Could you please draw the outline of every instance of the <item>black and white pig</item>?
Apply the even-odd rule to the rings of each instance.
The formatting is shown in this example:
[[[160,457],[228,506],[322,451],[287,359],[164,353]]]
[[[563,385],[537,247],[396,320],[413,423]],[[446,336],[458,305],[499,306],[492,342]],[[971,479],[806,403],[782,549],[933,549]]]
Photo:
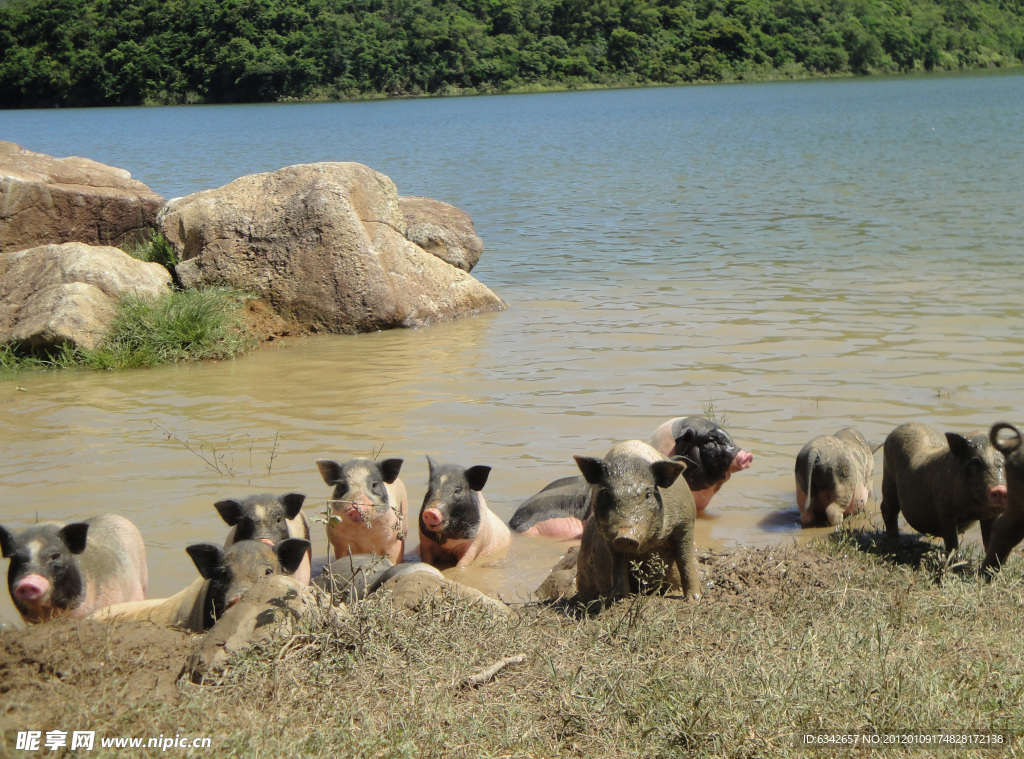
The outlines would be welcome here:
[[[8,584],[12,600],[24,620],[30,623],[46,621],[59,614],[81,619],[101,608],[117,603],[144,599],[148,581],[145,547],[139,531],[127,518],[114,514],[103,514],[80,522],[65,524],[49,522],[31,526],[17,533],[0,526],[0,552],[9,559]]]

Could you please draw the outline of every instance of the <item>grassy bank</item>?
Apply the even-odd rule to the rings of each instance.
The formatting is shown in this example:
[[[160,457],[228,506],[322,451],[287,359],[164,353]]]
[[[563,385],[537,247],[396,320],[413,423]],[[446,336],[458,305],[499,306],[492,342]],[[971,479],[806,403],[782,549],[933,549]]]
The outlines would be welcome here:
[[[203,290],[175,290],[155,301],[133,296],[126,297],[118,303],[116,316],[106,336],[94,349],[66,346],[53,350],[34,349],[17,342],[0,345],[0,379],[12,377],[27,371],[66,369],[78,367],[97,370],[142,368],[173,362],[228,359],[252,350],[258,340],[245,324],[245,295],[228,289],[211,288]]]
[[[90,729],[104,736],[208,736],[217,755],[324,755],[374,757],[528,757],[828,756],[850,754],[833,744],[805,746],[803,734],[927,734],[944,731],[1004,737],[997,749],[957,749],[956,756],[1010,756],[1024,752],[1024,655],[1018,641],[1024,618],[1024,567],[1018,553],[992,583],[981,582],[969,568],[948,566],[926,544],[906,537],[896,553],[884,551],[876,533],[867,532],[809,547],[722,550],[700,556],[705,597],[696,604],[672,597],[633,597],[592,615],[576,609],[521,604],[514,620],[445,599],[414,615],[395,611],[384,597],[365,602],[340,629],[312,629],[284,644],[243,656],[219,686],[171,685],[190,643],[174,633],[147,652],[109,639],[131,630],[57,624],[37,631],[0,633],[0,682],[6,683],[3,733],[11,748],[17,730]],[[460,688],[461,679],[516,653],[526,657],[477,688]],[[949,747],[916,748],[914,756],[949,756]]]

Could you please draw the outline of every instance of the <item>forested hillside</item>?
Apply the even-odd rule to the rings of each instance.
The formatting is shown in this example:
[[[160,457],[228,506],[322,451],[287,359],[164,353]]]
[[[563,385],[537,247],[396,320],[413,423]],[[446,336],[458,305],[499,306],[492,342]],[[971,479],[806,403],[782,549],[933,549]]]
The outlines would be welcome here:
[[[1017,65],[1024,59],[1024,0],[512,0],[0,0],[0,107],[68,106],[263,101],[508,91],[523,87],[623,85]]]

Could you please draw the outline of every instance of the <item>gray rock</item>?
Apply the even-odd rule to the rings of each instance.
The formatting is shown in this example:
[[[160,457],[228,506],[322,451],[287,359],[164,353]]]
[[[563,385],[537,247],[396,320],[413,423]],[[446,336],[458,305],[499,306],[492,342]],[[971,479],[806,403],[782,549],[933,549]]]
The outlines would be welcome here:
[[[168,201],[157,219],[163,233],[174,246],[180,262],[176,270],[182,284],[187,287],[222,285],[257,293],[283,317],[308,330],[350,334],[397,327],[414,327],[480,312],[506,308],[504,302],[471,276],[430,254],[406,238],[406,224],[394,183],[389,178],[358,163],[316,163],[287,167],[274,172],[244,176],[223,187]]]
[[[163,203],[163,198],[135,179],[127,171],[82,158],[58,158],[26,150],[13,143],[0,141],[0,252],[30,248],[49,243],[80,242],[96,245],[121,245],[144,242],[155,225],[156,215]]]
[[[109,327],[115,313],[116,301],[129,294],[155,298],[168,292],[171,284],[170,274],[160,264],[138,261],[117,248],[92,246],[81,243],[63,243],[0,253],[0,344],[19,339],[31,347],[57,347],[67,344],[90,349],[95,347]]]
[[[408,196],[399,197],[400,206],[407,225],[406,237],[429,253],[466,272],[470,272],[478,262],[484,250],[483,242],[476,232],[471,219],[468,214],[452,205],[431,198]]]

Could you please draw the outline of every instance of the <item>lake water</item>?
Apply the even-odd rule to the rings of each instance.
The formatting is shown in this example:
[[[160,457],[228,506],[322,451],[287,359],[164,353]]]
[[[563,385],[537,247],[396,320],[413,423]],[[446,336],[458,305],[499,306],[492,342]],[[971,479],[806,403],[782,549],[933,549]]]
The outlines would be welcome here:
[[[0,523],[17,529],[39,519],[71,519],[110,509],[126,514],[147,538],[151,596],[169,595],[196,577],[184,545],[225,536],[212,502],[264,491],[306,493],[309,513],[321,512],[329,492],[312,462],[321,457],[400,456],[414,514],[426,489],[426,453],[442,462],[493,466],[484,495],[503,519],[550,480],[576,473],[572,454],[603,455],[615,440],[648,436],[665,418],[713,412],[756,459],[752,468],[733,477],[698,523],[697,544],[772,544],[823,532],[799,530],[792,473],[795,454],[808,439],[853,424],[879,442],[895,425],[915,419],[965,433],[1003,419],[1023,423],[1024,76],[1016,75],[867,79],[362,103],[0,112],[0,138],[55,156],[79,155],[120,167],[168,198],[222,185],[242,175],[313,161],[360,161],[393,178],[402,195],[425,195],[452,203],[470,213],[487,248],[474,274],[510,304],[510,310],[417,330],[313,338],[275,344],[235,361],[114,374],[46,373],[0,382]],[[551,541],[518,537],[508,553],[462,576],[511,600],[532,591],[564,547]],[[314,526],[315,555],[327,555],[321,526]],[[18,619],[4,593],[0,621]]]

